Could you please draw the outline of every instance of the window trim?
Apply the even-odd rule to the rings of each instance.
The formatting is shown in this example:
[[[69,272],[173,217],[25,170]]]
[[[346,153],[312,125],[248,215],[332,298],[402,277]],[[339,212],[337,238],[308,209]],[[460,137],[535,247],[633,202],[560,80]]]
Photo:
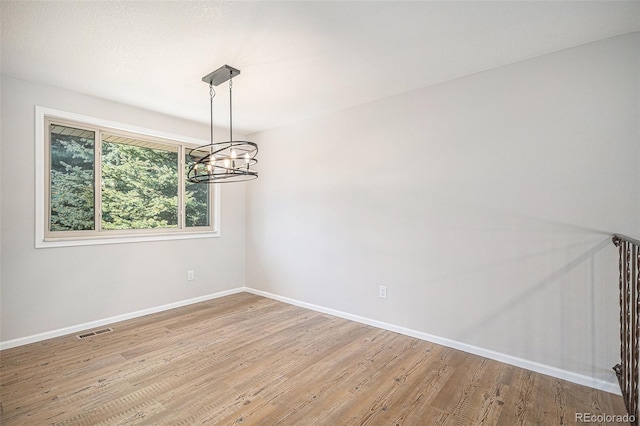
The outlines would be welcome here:
[[[48,128],[46,124],[49,120],[67,122],[71,125],[81,125],[93,130],[93,128],[108,132],[112,131],[131,135],[140,138],[147,138],[171,145],[170,141],[177,142],[179,163],[179,181],[178,194],[179,216],[182,216],[184,200],[184,159],[187,149],[207,144],[209,141],[144,128],[36,105],[35,110],[35,247],[40,248],[141,242],[220,237],[220,184],[210,185],[210,226],[205,227],[140,229],[132,230],[86,231],[71,231],[52,236],[48,230],[50,197],[44,192],[49,190],[47,171],[51,169],[48,163]],[[95,179],[99,179],[99,165],[96,165]],[[179,224],[184,223],[184,217],[179,217]],[[100,133],[96,131],[96,140]]]

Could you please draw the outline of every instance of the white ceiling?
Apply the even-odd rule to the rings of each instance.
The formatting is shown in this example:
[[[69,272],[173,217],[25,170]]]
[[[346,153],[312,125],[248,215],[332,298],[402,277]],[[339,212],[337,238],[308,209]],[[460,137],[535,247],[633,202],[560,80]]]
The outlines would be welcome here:
[[[640,31],[640,1],[542,2],[510,1],[373,2],[311,1],[288,2],[192,1],[145,1],[139,2],[99,1],[30,2],[1,0],[1,70],[4,75],[60,87],[208,124],[208,87],[200,78],[226,63],[242,71],[234,82],[234,127],[248,133],[279,126],[518,61],[624,33]],[[216,101],[216,125],[228,122],[228,85],[219,86]]]

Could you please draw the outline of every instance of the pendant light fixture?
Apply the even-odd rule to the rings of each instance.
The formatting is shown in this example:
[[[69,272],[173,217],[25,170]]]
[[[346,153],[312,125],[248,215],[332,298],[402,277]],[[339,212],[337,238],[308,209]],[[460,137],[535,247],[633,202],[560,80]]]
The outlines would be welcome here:
[[[239,75],[240,71],[227,65],[224,65],[201,79],[210,85],[210,143],[193,149],[188,153],[191,160],[187,174],[187,181],[194,183],[214,183],[237,182],[251,180],[258,177],[258,172],[250,168],[257,163],[256,157],[258,150],[257,143],[246,141],[233,141],[232,108],[232,95],[233,77]],[[215,94],[213,86],[217,86],[229,80],[229,141],[221,142],[214,142],[213,101]]]

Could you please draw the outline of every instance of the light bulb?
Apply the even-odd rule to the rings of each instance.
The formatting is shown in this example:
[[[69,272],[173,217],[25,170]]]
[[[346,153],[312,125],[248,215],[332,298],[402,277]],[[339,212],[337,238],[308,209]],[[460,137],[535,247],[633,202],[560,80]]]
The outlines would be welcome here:
[[[230,160],[229,159],[225,159],[224,162],[224,166],[225,168],[229,168],[230,162]]]
[[[212,165],[210,164],[207,165],[207,169],[210,173],[212,169]]]
[[[250,160],[250,156],[249,153],[245,153],[244,158],[246,164],[248,164]]]
[[[235,150],[233,148],[231,151],[231,158],[233,159],[237,158],[237,154]]]

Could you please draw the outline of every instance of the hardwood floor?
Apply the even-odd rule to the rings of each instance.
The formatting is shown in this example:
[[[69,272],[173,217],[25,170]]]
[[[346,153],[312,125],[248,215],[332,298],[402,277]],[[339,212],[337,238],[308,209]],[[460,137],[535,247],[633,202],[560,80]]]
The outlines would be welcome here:
[[[221,425],[467,425],[485,424],[512,425],[550,425],[575,424],[575,413],[625,414],[621,397],[420,340],[245,293],[234,295],[111,325],[115,331],[80,340],[73,336],[65,336],[0,352],[0,424],[5,425],[97,425],[154,424],[186,425],[202,423]]]

